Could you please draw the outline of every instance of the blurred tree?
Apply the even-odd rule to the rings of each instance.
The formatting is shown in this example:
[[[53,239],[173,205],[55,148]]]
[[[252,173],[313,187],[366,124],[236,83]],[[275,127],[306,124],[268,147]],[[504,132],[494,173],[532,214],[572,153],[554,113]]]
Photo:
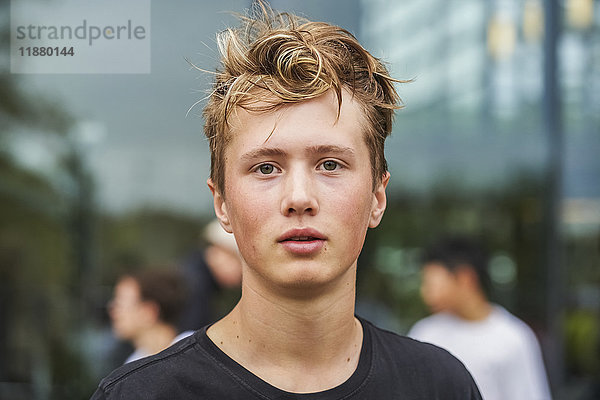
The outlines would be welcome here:
[[[77,247],[71,221],[79,219],[74,203],[78,202],[76,193],[84,184],[91,185],[89,178],[78,176],[78,167],[70,167],[57,156],[58,173],[67,185],[60,188],[45,172],[26,167],[12,151],[14,141],[22,131],[35,131],[37,135],[47,135],[62,143],[68,157],[73,158],[72,144],[68,135],[73,119],[58,104],[24,88],[22,76],[10,74],[8,55],[9,38],[8,1],[0,4],[0,54],[4,55],[0,62],[0,352],[0,398],[22,399],[39,398],[87,398],[93,385],[75,336],[76,327],[80,320],[79,300],[74,294],[79,284],[78,261],[74,255]],[[63,360],[70,360],[67,366]]]
[[[206,220],[165,210],[146,209],[119,216],[103,216],[98,224],[98,245],[101,250],[98,261],[102,267],[100,280],[106,285],[112,287],[118,275],[126,268],[138,266],[171,264],[175,263],[193,249],[201,245],[200,231]]]

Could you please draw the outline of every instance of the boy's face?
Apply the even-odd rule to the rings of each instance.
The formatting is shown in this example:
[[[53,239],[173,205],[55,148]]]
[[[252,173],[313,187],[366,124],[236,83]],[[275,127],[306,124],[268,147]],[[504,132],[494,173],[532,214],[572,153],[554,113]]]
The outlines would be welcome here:
[[[360,106],[344,91],[340,117],[337,123],[337,100],[332,93],[269,113],[250,113],[239,109],[232,122],[232,139],[226,150],[225,185],[226,200],[217,192],[209,179],[209,185],[213,191],[216,213],[225,229],[234,233],[240,252],[246,263],[244,278],[279,287],[313,287],[333,282],[355,266],[368,228],[379,225],[386,204],[385,189],[389,175],[373,191],[369,152],[363,136],[363,118]]]

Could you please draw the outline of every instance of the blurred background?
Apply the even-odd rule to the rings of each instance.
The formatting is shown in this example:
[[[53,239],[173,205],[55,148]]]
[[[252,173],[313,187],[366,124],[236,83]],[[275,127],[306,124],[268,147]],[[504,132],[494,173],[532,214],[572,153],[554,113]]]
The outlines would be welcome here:
[[[419,254],[423,246],[442,233],[464,233],[483,237],[492,253],[493,299],[528,323],[540,339],[555,399],[592,399],[600,384],[600,1],[596,0],[302,0],[272,0],[272,7],[343,26],[356,35],[369,51],[387,61],[393,77],[415,81],[398,87],[406,108],[398,112],[386,150],[390,170],[389,203],[382,225],[369,233],[359,264],[358,313],[389,329],[403,333],[428,312],[419,298]],[[201,229],[214,215],[206,182],[210,159],[202,131],[201,102],[187,114],[188,109],[206,95],[211,76],[192,69],[185,59],[210,72],[216,65],[215,33],[236,22],[228,11],[244,12],[251,0],[191,1],[151,2],[151,72],[147,74],[10,74],[10,3],[2,0],[0,12],[0,328],[0,399],[88,399],[101,377],[117,366],[107,355],[115,345],[106,311],[118,272],[128,266],[179,262],[201,244]],[[224,311],[237,298],[229,291],[220,304]]]

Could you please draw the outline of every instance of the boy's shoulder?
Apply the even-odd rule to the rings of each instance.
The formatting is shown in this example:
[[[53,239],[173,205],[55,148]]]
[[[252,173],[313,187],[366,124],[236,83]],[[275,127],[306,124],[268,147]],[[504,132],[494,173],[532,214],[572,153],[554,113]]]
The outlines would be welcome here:
[[[401,359],[406,362],[414,362],[416,358],[421,361],[425,361],[429,360],[434,361],[446,360],[446,362],[453,364],[457,362],[462,365],[457,359],[446,350],[433,344],[422,342],[413,338],[380,328],[365,320],[360,321],[370,330],[375,351],[383,351],[388,354],[402,354]]]
[[[406,387],[411,386],[418,387],[417,391],[428,390],[437,390],[437,388],[445,388],[450,393],[464,393],[467,399],[478,398],[478,392],[470,374],[462,362],[446,350],[435,345],[423,342],[379,328],[363,320],[363,323],[370,333],[373,353],[372,359],[374,364],[373,370],[390,382],[401,383]],[[447,398],[455,398],[451,396]]]

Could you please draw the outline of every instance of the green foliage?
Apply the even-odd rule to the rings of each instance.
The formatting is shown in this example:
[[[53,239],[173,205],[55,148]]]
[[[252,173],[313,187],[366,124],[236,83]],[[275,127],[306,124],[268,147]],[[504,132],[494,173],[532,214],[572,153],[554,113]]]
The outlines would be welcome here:
[[[127,215],[116,217],[105,216],[99,221],[97,234],[99,254],[98,263],[100,267],[99,281],[111,286],[119,273],[128,268],[144,266],[173,265],[180,261],[182,257],[202,244],[200,233],[205,221],[194,217],[187,216],[164,210],[140,210]]]
[[[574,310],[567,315],[565,327],[567,364],[572,373],[589,377],[598,376],[600,372],[600,321],[597,312],[586,310]]]
[[[0,370],[6,379],[17,382],[31,382],[36,372],[44,376],[47,351],[52,348],[49,344],[49,338],[57,338],[56,343],[65,340],[68,330],[73,328],[70,317],[75,303],[69,298],[67,289],[77,271],[70,256],[71,246],[69,235],[64,222],[65,209],[58,206],[63,202],[60,194],[53,190],[39,177],[25,171],[13,168],[3,161],[0,171],[4,185],[22,189],[0,194],[0,219],[2,227],[0,234],[0,279],[3,295],[0,304],[1,325],[11,328],[4,332],[0,344],[4,362],[0,363]]]
[[[74,389],[83,380],[66,376],[76,370],[79,377],[87,376],[88,365],[80,353],[70,342],[71,333],[81,324],[78,298],[74,297],[74,287],[80,283],[80,267],[74,255],[76,251],[70,222],[73,218],[73,196],[56,188],[42,173],[27,169],[14,162],[7,145],[12,136],[20,129],[34,129],[41,135],[52,135],[61,139],[67,147],[71,145],[66,134],[73,120],[56,101],[40,97],[37,93],[26,90],[20,77],[2,69],[0,73],[0,355],[0,398],[22,399],[39,398],[88,398],[90,393]],[[8,53],[8,27],[5,23],[0,28],[0,48]],[[72,170],[65,169],[60,173],[77,184]],[[8,2],[3,2],[1,12],[7,12]]]

